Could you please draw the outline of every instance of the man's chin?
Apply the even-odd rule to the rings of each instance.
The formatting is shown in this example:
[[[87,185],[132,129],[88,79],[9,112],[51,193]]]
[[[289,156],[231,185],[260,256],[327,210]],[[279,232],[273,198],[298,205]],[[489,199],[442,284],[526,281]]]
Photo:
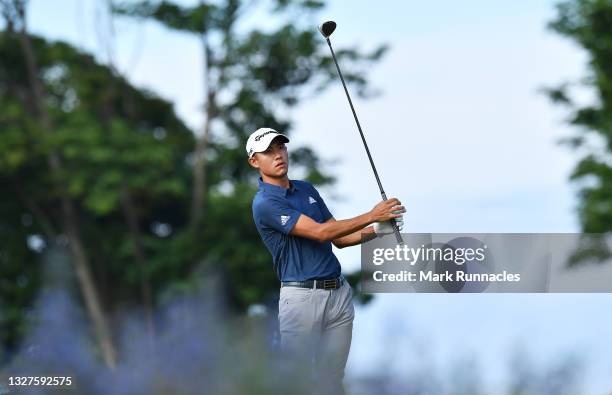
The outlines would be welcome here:
[[[277,169],[275,169],[271,172],[265,175],[272,178],[284,178],[288,173],[288,168],[284,167],[283,168]]]

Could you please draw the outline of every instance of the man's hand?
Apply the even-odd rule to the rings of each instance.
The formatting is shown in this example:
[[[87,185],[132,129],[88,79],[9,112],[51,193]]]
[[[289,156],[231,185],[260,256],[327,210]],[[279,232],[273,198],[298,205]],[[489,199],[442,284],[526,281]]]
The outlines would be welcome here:
[[[384,222],[393,219],[397,218],[401,218],[403,213],[406,211],[404,206],[402,206],[400,201],[396,198],[392,198],[385,201],[384,200],[377,204],[369,213],[372,219],[372,222]]]
[[[380,220],[373,223],[373,227],[375,234],[379,237],[383,237],[383,236],[394,232],[394,227],[393,225],[394,219],[397,224],[399,231],[401,231],[403,227],[403,213],[406,211],[404,207],[400,205],[400,201],[395,198],[380,202],[372,211],[372,215],[382,215],[383,218],[388,217],[392,214],[392,219]]]
[[[386,235],[390,234],[394,232],[393,219],[388,221],[380,222],[374,222],[373,227],[374,231],[378,237],[382,237]],[[401,232],[404,223],[403,220],[403,216],[396,219],[395,221],[397,225],[400,232]]]

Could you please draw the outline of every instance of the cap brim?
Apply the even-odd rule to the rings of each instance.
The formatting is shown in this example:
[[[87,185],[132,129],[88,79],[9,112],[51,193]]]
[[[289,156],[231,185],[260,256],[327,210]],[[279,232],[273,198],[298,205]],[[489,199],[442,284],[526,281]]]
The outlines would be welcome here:
[[[281,142],[286,143],[290,142],[290,140],[285,135],[281,134],[278,134],[272,138],[265,147],[263,147],[259,150],[253,151],[253,153],[248,157],[252,157],[255,153],[262,152],[263,152],[268,149],[269,145],[277,139],[281,139]]]
[[[274,140],[281,138],[283,143],[288,143],[290,140],[284,135],[280,134],[276,136],[270,141],[270,145]]]

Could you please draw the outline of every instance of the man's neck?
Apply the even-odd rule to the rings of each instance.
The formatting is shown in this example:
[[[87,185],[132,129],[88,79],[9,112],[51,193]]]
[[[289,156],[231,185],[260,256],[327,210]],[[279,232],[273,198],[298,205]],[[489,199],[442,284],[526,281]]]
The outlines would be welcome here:
[[[279,178],[271,177],[261,174],[263,175],[261,175],[263,182],[285,188],[289,188],[290,187],[288,175]]]

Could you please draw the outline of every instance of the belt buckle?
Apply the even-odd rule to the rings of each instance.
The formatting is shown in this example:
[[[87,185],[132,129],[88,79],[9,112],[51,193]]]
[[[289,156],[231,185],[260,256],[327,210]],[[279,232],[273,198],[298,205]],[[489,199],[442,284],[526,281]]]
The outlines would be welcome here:
[[[333,280],[323,280],[323,289],[333,289],[337,288],[336,284],[337,280],[335,279],[331,279]]]

